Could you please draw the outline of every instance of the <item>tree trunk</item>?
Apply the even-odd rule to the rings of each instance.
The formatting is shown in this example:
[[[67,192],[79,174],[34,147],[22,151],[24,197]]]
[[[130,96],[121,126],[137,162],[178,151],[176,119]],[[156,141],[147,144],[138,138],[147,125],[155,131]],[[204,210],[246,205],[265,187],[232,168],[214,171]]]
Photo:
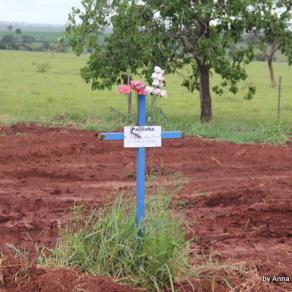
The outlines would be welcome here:
[[[268,60],[268,64],[270,76],[271,85],[273,88],[276,87],[277,84],[275,78],[273,67],[272,60],[273,62],[273,57],[269,57]]]
[[[132,117],[132,91],[130,91],[130,93],[128,95],[128,117],[131,121]],[[128,85],[130,84],[132,80],[132,76],[128,75]]]
[[[208,65],[202,64],[198,64],[199,71],[200,87],[200,96],[201,114],[200,119],[202,123],[208,123],[212,121],[212,104],[210,92],[210,77],[209,72],[210,74],[210,69]]]

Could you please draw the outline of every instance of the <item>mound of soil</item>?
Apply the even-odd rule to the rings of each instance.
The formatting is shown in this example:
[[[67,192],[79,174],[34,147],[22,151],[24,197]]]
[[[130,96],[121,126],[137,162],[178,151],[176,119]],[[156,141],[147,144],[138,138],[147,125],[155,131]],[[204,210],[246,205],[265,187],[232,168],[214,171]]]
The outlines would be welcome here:
[[[77,271],[66,269],[58,269],[48,270],[38,267],[34,264],[29,264],[18,259],[9,257],[2,260],[0,267],[0,289],[6,289],[3,291],[16,292],[53,292],[51,291],[60,292],[76,291],[99,292],[103,291],[128,292],[142,291],[140,290],[125,286],[114,284],[110,278],[104,277],[94,277],[86,275],[81,275]]]
[[[181,140],[163,141],[163,148],[147,149],[147,172],[163,177],[170,177],[174,174],[181,173],[189,180],[173,199],[177,209],[184,214],[190,223],[190,229],[186,231],[188,237],[195,237],[193,248],[231,262],[242,262],[255,263],[260,275],[290,275],[291,283],[281,283],[288,289],[292,289],[292,146],[275,146],[262,144],[244,145],[187,137]],[[33,255],[37,247],[53,247],[58,237],[58,226],[65,224],[70,219],[72,207],[77,204],[96,207],[111,203],[114,198],[122,192],[133,192],[135,176],[135,150],[123,148],[122,142],[107,142],[97,140],[94,132],[65,128],[44,128],[36,126],[16,126],[7,128],[1,127],[0,135],[0,248],[5,254],[14,246],[28,250]]]

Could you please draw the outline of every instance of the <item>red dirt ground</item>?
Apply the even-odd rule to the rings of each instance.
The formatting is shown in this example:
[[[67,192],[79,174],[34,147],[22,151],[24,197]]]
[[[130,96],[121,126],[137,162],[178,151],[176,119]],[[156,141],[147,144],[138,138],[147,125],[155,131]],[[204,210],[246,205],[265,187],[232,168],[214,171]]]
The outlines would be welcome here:
[[[113,291],[116,292],[139,292],[140,290],[120,285],[113,283],[111,279],[106,277],[91,277],[87,275],[80,275],[77,271],[66,269],[55,269],[48,270],[40,268],[33,264],[28,264],[17,259],[9,257],[3,260],[0,269],[0,274],[3,279],[1,284],[0,282],[0,292],[1,290],[1,285],[6,289],[3,291],[18,292],[35,292],[33,291],[50,292],[86,291],[91,292]]]
[[[148,151],[147,168],[163,176],[167,176],[172,173],[182,173],[189,180],[174,198],[174,205],[189,219],[190,229],[187,236],[197,235],[199,241],[193,244],[218,257],[234,262],[246,261],[256,264],[260,275],[288,275],[292,280],[292,146],[252,145],[242,145],[187,137],[176,141],[164,141],[162,149],[152,149]],[[56,243],[58,226],[67,222],[70,217],[70,208],[76,203],[99,206],[110,203],[116,195],[117,191],[133,189],[135,173],[135,151],[130,149],[124,149],[121,142],[105,142],[97,140],[94,132],[69,129],[44,128],[35,126],[0,127],[0,250],[6,253],[12,245],[34,252],[37,245],[51,247]],[[54,272],[40,270],[38,279],[33,282],[45,288],[45,277],[50,277]],[[123,291],[124,287],[116,288],[108,279],[102,284],[96,277],[96,285],[110,285],[103,291]],[[292,292],[292,281],[281,286]],[[71,279],[73,271],[61,274]],[[36,291],[64,291],[55,289],[50,290],[41,289]],[[78,285],[84,283],[76,277]]]

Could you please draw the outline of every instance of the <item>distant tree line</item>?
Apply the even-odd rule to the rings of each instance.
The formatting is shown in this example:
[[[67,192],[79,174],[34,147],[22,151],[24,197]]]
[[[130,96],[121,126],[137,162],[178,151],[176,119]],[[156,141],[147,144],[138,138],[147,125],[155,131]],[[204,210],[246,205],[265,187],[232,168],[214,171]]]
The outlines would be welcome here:
[[[48,51],[63,52],[67,52],[69,45],[65,42],[61,42],[57,40],[55,41],[41,41],[36,39],[35,37],[23,34],[22,30],[19,28],[15,29],[16,36],[12,34],[12,30],[11,26],[6,28],[10,31],[0,39],[0,50],[11,50],[34,51]]]

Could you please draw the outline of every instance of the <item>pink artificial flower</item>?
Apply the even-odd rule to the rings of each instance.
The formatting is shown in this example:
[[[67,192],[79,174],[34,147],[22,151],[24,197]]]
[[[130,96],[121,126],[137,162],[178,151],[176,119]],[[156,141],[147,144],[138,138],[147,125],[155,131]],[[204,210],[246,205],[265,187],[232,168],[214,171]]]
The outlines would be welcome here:
[[[145,88],[140,88],[142,89],[137,89],[136,92],[138,95],[145,95],[146,93],[146,92]]]
[[[145,93],[145,84],[142,82],[137,80],[133,80],[132,82],[131,80],[131,88],[139,95],[144,95]]]
[[[129,94],[131,90],[131,86],[129,85],[122,85],[118,87],[118,92],[122,94]]]
[[[145,88],[145,84],[142,82],[137,80],[133,80],[132,82],[131,80],[131,85],[134,90],[139,89]]]
[[[137,80],[133,80],[130,85],[122,85],[118,87],[118,92],[122,94],[129,94],[131,90],[133,90],[139,95],[144,95],[146,94],[146,90],[145,85],[143,82]]]

